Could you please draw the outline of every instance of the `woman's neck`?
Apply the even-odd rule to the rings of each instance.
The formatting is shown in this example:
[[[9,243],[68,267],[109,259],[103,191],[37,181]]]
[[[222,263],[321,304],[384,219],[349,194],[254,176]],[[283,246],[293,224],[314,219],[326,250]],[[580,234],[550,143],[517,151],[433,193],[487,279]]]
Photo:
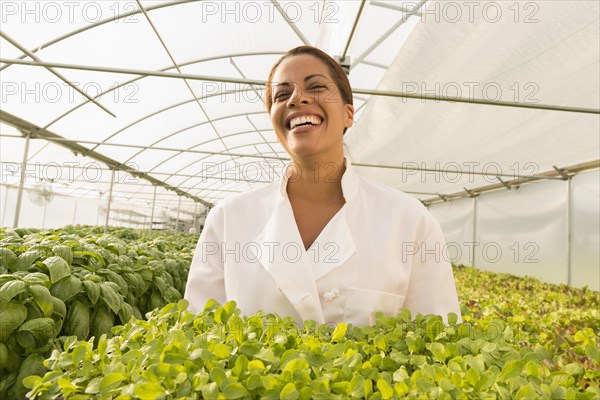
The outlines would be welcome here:
[[[287,189],[288,197],[312,202],[313,203],[324,203],[339,202],[343,200],[343,195],[341,181],[346,168],[342,152],[339,157],[315,158],[300,160],[294,160],[290,177],[288,181]]]

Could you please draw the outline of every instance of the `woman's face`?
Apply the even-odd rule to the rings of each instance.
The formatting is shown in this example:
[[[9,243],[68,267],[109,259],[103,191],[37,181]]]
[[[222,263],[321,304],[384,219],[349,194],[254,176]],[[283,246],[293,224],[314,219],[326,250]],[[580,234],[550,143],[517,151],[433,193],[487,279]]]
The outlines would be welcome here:
[[[292,158],[318,156],[330,160],[343,153],[342,140],[344,128],[352,127],[354,112],[354,107],[349,104],[344,104],[336,84],[331,77],[327,65],[317,58],[311,55],[297,55],[285,59],[277,68],[273,77],[272,86],[272,94],[273,102],[270,112],[271,121],[276,134],[279,141]]]

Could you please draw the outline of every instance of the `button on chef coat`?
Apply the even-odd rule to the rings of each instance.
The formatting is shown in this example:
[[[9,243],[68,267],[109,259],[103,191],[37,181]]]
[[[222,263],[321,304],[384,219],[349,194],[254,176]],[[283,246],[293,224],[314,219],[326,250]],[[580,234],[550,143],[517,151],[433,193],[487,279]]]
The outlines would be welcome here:
[[[251,315],[260,310],[294,318],[299,324],[308,319],[323,323],[345,322],[359,325],[374,324],[374,312],[381,311],[393,317],[403,306],[413,313],[442,315],[446,321],[449,312],[461,315],[451,266],[445,255],[445,242],[438,223],[418,200],[401,192],[357,175],[348,160],[341,183],[345,204],[328,223],[308,250],[304,248],[286,191],[288,180],[295,177],[299,170],[288,167],[281,181],[225,199],[210,210],[198,243],[189,273],[185,294],[192,312],[200,312],[211,297],[222,303],[234,300],[244,315]]]

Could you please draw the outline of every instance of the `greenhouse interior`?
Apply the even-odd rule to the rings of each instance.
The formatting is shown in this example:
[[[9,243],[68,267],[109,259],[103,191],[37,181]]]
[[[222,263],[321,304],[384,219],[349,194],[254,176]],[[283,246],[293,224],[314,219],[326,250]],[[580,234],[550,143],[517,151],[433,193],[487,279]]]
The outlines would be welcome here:
[[[600,399],[600,2],[583,0],[565,1],[308,0],[222,1],[182,0],[22,1],[0,0],[0,105],[0,398],[81,399],[251,398],[296,399],[397,398]],[[265,105],[265,85],[270,69],[288,50],[301,45],[316,46],[334,58],[346,72],[353,90],[354,123],[344,136],[345,153],[357,174],[418,198],[441,226],[456,282],[463,320],[411,315],[379,316],[373,326],[294,326],[283,316],[241,314],[235,303],[211,304],[194,317],[186,308],[185,283],[198,239],[211,209],[226,199],[280,180],[291,158],[277,138]]]

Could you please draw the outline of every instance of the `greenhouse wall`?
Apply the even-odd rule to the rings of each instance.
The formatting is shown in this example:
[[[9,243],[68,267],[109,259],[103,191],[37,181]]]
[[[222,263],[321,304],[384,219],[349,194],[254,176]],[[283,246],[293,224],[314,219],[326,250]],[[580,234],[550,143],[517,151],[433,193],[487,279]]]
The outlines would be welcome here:
[[[577,174],[568,181],[545,181],[526,185],[516,188],[485,193],[474,199],[461,199],[434,204],[429,207],[430,212],[438,219],[446,238],[449,259],[455,263],[472,265],[481,270],[510,273],[521,276],[534,276],[546,282],[569,284],[576,287],[586,286],[594,290],[600,290],[600,171]]]

